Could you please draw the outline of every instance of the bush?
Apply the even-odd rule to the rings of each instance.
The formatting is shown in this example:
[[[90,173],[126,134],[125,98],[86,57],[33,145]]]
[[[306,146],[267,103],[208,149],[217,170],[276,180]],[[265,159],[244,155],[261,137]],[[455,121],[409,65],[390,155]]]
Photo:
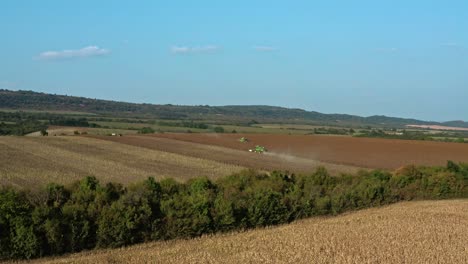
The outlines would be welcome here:
[[[150,134],[155,133],[155,130],[153,128],[149,127],[144,127],[138,130],[139,135],[140,134]]]
[[[224,128],[220,126],[217,126],[213,128],[214,132],[217,133],[224,133],[225,132]]]

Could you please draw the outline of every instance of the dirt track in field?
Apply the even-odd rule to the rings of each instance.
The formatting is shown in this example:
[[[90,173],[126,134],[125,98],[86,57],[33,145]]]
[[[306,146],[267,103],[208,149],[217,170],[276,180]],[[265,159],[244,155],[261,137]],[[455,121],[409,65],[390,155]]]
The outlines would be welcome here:
[[[266,147],[270,154],[285,158],[297,157],[329,163],[369,168],[396,169],[407,164],[426,165],[445,165],[448,160],[463,162],[468,162],[468,144],[421,141],[366,138],[360,138],[341,136],[295,135],[251,134],[174,134],[167,133],[151,135],[150,137],[162,138],[225,147],[245,151],[258,144]],[[237,140],[241,137],[248,137],[249,143],[242,143]]]
[[[268,171],[277,170],[296,172],[311,172],[319,166],[323,166],[327,168],[331,174],[346,173],[353,173],[363,168],[353,166],[332,164],[311,159],[284,154],[278,154],[270,152],[265,155],[247,152],[248,148],[246,145],[242,145],[237,149],[227,144],[228,147],[212,145],[202,142],[203,144],[161,137],[154,135],[127,135],[122,137],[98,136],[88,136],[93,138],[116,142],[166,152],[173,153],[185,156],[200,158],[227,164]],[[234,145],[241,144],[237,139],[233,139]],[[224,138],[225,142],[229,142],[229,139]],[[195,137],[199,138],[200,134]]]

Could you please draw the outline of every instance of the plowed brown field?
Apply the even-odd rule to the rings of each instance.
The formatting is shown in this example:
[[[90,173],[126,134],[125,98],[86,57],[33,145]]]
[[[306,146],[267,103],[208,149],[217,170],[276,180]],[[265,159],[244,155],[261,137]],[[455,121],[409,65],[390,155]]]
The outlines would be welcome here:
[[[289,155],[270,152],[264,155],[252,153],[248,152],[246,149],[227,147],[196,143],[154,136],[142,135],[127,135],[122,137],[98,136],[87,136],[98,139],[126,144],[179,155],[204,159],[226,164],[231,165],[269,171],[276,170],[288,170],[294,172],[311,172],[319,166],[323,166],[327,168],[331,174],[344,173],[353,173],[363,168],[354,166],[334,164],[319,161],[308,158],[297,157]],[[232,138],[235,147],[235,143],[243,144]],[[230,142],[227,138],[225,142]],[[242,148],[247,146],[241,145]]]
[[[328,163],[348,165],[369,168],[376,168],[395,169],[408,164],[425,165],[444,165],[449,160],[464,162],[468,162],[468,144],[422,141],[363,138],[340,136],[300,135],[247,134],[166,134],[154,134],[150,137],[156,137],[225,147],[245,151],[257,144],[266,147],[271,155],[292,159],[296,157],[312,160],[316,160]],[[241,137],[248,137],[249,143],[242,143],[237,140]]]

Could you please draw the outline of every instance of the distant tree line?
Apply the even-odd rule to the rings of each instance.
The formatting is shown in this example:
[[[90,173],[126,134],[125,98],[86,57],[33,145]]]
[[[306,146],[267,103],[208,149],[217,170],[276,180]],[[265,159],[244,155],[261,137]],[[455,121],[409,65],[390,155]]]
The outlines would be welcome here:
[[[199,122],[194,122],[193,120],[191,121],[184,121],[176,122],[160,121],[157,123],[161,126],[162,126],[183,127],[201,129],[208,129],[209,127],[207,124]]]
[[[16,135],[20,136],[37,131],[41,131],[43,135],[46,135],[45,131],[49,125],[81,127],[99,127],[99,125],[93,123],[89,123],[86,118],[69,116],[58,114],[25,112],[20,111],[16,112],[0,112],[0,135]]]
[[[89,123],[87,119],[85,118],[74,118],[62,117],[61,117],[53,119],[49,119],[49,123],[50,125],[63,126],[82,127],[101,127],[97,124],[93,123]]]
[[[355,131],[354,129],[338,128],[331,128],[322,127],[318,128],[314,128],[313,133],[310,134],[323,134],[340,135],[352,135],[356,132]]]
[[[149,127],[143,127],[139,129],[137,133],[142,134],[148,134],[155,133],[155,130],[153,128]]]
[[[10,123],[0,122],[0,136],[11,135],[21,136],[24,135],[34,132],[39,131],[44,131],[47,129],[47,125],[46,125],[42,122],[35,120],[25,120],[23,121],[18,121],[14,123]]]
[[[468,197],[468,164],[458,164],[449,161],[446,167],[423,167],[407,166],[393,173],[382,171],[362,171],[354,175],[330,176],[324,168],[318,168],[313,174],[301,175],[275,172],[270,175],[247,171],[213,181],[206,178],[196,178],[182,184],[172,179],[157,181],[152,178],[126,187],[116,183],[100,184],[95,177],[87,177],[69,187],[51,183],[44,189],[27,191],[3,187],[0,191],[0,259],[30,258],[74,252],[87,249],[117,247],[148,241],[195,237],[205,234],[260,227],[285,223],[310,216],[339,214],[346,211],[388,204],[404,200],[421,199],[438,199]]]

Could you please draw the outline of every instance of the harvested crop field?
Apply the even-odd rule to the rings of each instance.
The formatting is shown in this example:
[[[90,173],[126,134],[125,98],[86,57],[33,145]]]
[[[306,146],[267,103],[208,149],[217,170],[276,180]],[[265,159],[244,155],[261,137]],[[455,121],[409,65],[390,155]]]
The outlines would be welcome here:
[[[220,146],[245,151],[256,145],[261,145],[266,147],[272,155],[287,157],[298,157],[311,160],[316,160],[328,163],[347,165],[368,168],[396,169],[407,164],[424,165],[445,165],[448,160],[460,162],[468,162],[468,144],[425,141],[400,140],[369,138],[361,138],[345,136],[299,135],[247,134],[184,134],[166,133],[151,135],[155,137],[173,139],[189,142]],[[249,143],[242,143],[237,140],[241,137],[249,138]]]
[[[54,259],[39,259],[31,263],[237,263],[468,263],[468,204],[468,200],[446,200],[444,201],[425,201],[401,203],[381,208],[368,209],[335,217],[313,218],[282,226],[236,233],[208,236],[197,239],[150,243],[119,249],[87,252]]]
[[[152,135],[126,135],[122,137],[96,136],[88,136],[98,139],[141,147],[193,157],[197,157],[222,163],[227,164],[255,169],[268,171],[277,170],[297,172],[311,172],[319,166],[325,166],[331,174],[344,173],[354,173],[363,168],[354,166],[334,164],[315,160],[311,158],[300,157],[284,154],[269,152],[263,155],[249,152],[245,149],[240,148],[236,149],[229,145],[226,147],[207,144],[194,143],[182,140],[178,140]],[[234,144],[238,144],[242,147],[247,147],[235,139],[231,139]]]
[[[124,183],[139,181],[148,177],[152,176],[158,179],[169,177],[181,180],[199,176],[207,176],[213,178],[228,175],[246,168],[198,158],[106,141],[91,138],[70,136],[68,137],[0,137],[0,185],[12,185],[20,188],[53,182],[65,184],[81,179],[86,176],[95,176],[104,183],[110,181]]]

